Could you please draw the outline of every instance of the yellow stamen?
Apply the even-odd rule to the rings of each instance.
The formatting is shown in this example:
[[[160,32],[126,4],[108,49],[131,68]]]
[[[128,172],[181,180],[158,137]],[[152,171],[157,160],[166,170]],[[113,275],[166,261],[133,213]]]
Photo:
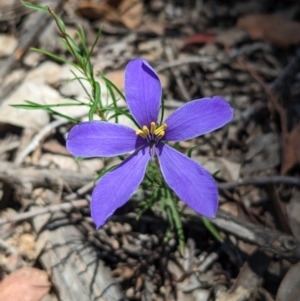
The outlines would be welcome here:
[[[160,137],[160,133],[164,132],[163,133],[165,134],[164,130],[168,127],[166,126],[168,125],[164,124],[162,125],[154,131],[155,136],[156,135],[159,135]]]
[[[143,126],[143,128],[142,129],[146,136],[149,134],[149,128],[148,130],[147,126]]]
[[[161,131],[161,132],[157,134],[158,138],[160,139],[165,135],[165,131]]]
[[[150,131],[152,135],[154,133],[156,129],[156,125],[155,122],[151,122],[151,126]]]
[[[166,123],[157,128],[155,122],[151,122],[150,128],[150,132],[147,126],[143,126],[141,131],[141,129],[136,130],[136,135],[138,135],[145,139],[147,138],[147,137],[150,133],[156,135],[160,140],[165,134],[165,130],[167,127]]]
[[[145,139],[147,136],[142,130],[138,129],[137,131],[136,129],[136,135],[138,135]]]

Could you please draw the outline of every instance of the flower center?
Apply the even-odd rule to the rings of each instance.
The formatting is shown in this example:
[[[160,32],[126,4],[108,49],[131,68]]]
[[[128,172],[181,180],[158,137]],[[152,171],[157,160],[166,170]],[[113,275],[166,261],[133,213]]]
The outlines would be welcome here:
[[[150,129],[150,131],[147,126],[143,126],[141,131],[140,129],[136,130],[136,134],[147,140],[147,142],[151,145],[156,144],[165,134],[165,130],[167,127],[167,125],[165,123],[159,127],[158,128],[155,122],[151,122]]]

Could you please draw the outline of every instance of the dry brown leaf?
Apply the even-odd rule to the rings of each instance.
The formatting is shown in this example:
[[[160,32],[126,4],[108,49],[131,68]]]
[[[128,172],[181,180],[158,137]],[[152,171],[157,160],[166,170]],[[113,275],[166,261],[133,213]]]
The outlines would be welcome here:
[[[80,6],[78,7],[77,12],[82,16],[90,20],[97,20],[101,19],[106,21],[118,23],[122,23],[128,28],[132,29],[137,27],[141,24],[143,9],[143,2],[140,0],[112,0],[104,2],[100,2],[95,0],[91,1],[86,0],[81,2]]]
[[[91,20],[96,20],[103,19],[107,21],[115,22],[119,22],[120,20],[118,13],[115,9],[106,3],[99,3],[92,1],[82,1],[80,6],[78,7],[77,12],[78,13],[85,18]]]
[[[284,146],[283,161],[281,171],[282,175],[287,174],[288,171],[298,164],[300,164],[300,123],[298,123],[293,129],[290,133],[287,134],[283,142],[285,144]]]
[[[0,284],[0,301],[39,301],[43,296],[49,292],[51,285],[49,281],[48,282],[48,277],[46,272],[35,268],[27,267],[18,270],[12,273],[3,280]]]
[[[279,15],[255,14],[244,16],[239,19],[236,27],[247,31],[250,36],[253,40],[262,40],[281,48],[287,48],[292,45],[299,44],[300,40],[300,34],[299,36],[300,27],[300,23],[292,21],[287,21]]]
[[[139,26],[141,22],[142,18],[143,8],[143,2],[140,0],[123,0],[120,5],[118,9],[121,16],[121,20],[126,27],[132,29],[133,29]]]

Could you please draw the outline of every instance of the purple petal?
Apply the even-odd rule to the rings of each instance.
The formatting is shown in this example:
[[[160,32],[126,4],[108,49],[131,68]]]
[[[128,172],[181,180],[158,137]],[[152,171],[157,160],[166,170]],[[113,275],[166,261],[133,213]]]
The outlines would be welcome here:
[[[125,204],[133,194],[143,180],[148,162],[150,157],[149,152],[149,146],[144,146],[126,159],[115,169],[102,177],[97,184],[92,194],[91,209],[91,215],[97,227],[98,228],[102,226],[105,222],[114,212],[118,208]]]
[[[182,200],[189,206],[197,212],[208,217],[215,217],[216,212],[218,205],[218,192],[217,187],[213,178],[203,167],[194,161],[167,145],[159,142],[156,152],[158,156],[162,173],[167,183]]]
[[[135,119],[141,127],[145,125],[148,127],[150,126],[151,122],[157,122],[161,98],[162,91],[160,81],[157,74],[149,64],[144,60],[140,59],[136,59],[129,62],[126,67],[125,72],[125,93],[127,104],[131,113]]]
[[[134,130],[128,127],[122,125],[99,121],[91,121],[89,122],[84,122],[74,126],[68,134],[66,146],[70,153],[75,156],[86,157],[96,157],[100,156],[109,157],[125,154],[145,144],[145,139],[137,136]]]
[[[205,98],[192,101],[184,105],[172,113],[165,121],[167,125],[166,133],[163,139],[171,141],[179,141],[191,139],[220,128],[231,120],[233,116],[233,110],[227,102],[219,96],[216,96],[212,98]]]

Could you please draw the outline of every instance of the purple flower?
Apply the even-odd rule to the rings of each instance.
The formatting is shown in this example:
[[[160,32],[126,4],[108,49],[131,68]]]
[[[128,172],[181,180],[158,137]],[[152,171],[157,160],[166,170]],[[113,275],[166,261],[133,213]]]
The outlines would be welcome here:
[[[216,185],[211,175],[200,165],[186,156],[164,143],[164,141],[180,141],[194,138],[217,129],[221,127],[231,120],[233,115],[233,110],[225,100],[218,96],[200,99],[189,102],[173,112],[161,126],[157,124],[162,92],[160,81],[156,73],[146,61],[141,59],[136,59],[128,63],[125,72],[125,95],[130,112],[141,128],[136,131],[126,126],[99,121],[84,122],[71,128],[67,141],[67,148],[74,156],[87,157],[112,157],[134,151],[131,155],[112,171],[104,175],[98,182],[92,194],[91,209],[91,215],[97,227],[102,226],[108,218],[132,196],[143,180],[148,162],[156,154],[158,158],[162,174],[166,182],[183,201],[197,212],[208,217],[214,217],[218,206],[218,193]]]

